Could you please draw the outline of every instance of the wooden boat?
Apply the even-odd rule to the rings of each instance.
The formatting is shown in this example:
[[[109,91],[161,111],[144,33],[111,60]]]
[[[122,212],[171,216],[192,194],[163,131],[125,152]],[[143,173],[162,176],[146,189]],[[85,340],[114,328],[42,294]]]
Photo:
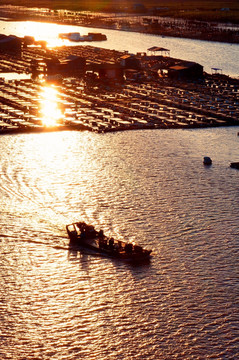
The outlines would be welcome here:
[[[97,231],[92,225],[88,225],[83,222],[77,222],[65,226],[70,240],[69,244],[71,249],[86,248],[90,249],[98,253],[108,256],[125,260],[134,261],[142,261],[147,260],[150,258],[152,250],[148,250],[142,247],[137,244],[123,241],[116,240],[105,235],[104,236],[103,230]]]

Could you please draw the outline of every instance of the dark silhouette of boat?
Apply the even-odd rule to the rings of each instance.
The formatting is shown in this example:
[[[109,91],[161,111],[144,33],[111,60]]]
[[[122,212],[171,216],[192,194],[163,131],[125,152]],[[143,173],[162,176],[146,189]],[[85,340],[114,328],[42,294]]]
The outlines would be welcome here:
[[[103,230],[97,231],[92,225],[88,225],[83,222],[76,222],[65,226],[70,240],[69,244],[71,249],[86,248],[93,250],[95,252],[112,257],[121,259],[126,260],[139,262],[140,261],[149,260],[152,250],[148,250],[134,243],[117,240],[111,237],[104,235]]]
[[[230,165],[231,168],[234,168],[239,169],[239,162],[232,162]]]
[[[88,35],[82,35],[78,32],[72,32],[68,33],[61,33],[59,34],[59,38],[64,39],[66,39],[73,42],[81,42],[88,41],[86,42],[93,41],[103,41],[107,40],[107,36],[105,34],[99,33],[88,33]]]
[[[203,160],[204,165],[212,165],[212,161],[210,157],[205,156]]]

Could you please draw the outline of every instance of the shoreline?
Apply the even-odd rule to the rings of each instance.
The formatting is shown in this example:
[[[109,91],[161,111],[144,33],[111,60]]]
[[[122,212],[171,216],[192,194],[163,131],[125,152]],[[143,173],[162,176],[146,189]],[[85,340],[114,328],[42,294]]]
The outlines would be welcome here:
[[[225,24],[193,20],[185,20],[178,18],[166,18],[151,16],[145,14],[141,15],[137,14],[126,14],[118,16],[114,14],[104,16],[100,13],[92,13],[85,15],[75,12],[71,12],[71,17],[66,9],[59,13],[46,8],[44,12],[39,10],[33,12],[31,9],[25,8],[18,9],[9,7],[0,7],[0,18],[4,21],[32,21],[49,22],[64,25],[82,26],[86,27],[134,32],[154,35],[198,40],[218,42],[233,44],[239,44],[239,25],[232,25],[229,27]]]

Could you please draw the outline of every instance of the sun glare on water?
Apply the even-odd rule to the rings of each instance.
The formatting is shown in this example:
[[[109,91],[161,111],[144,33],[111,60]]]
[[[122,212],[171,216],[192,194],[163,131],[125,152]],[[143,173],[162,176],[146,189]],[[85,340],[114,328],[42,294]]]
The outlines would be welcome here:
[[[59,109],[58,98],[58,93],[56,89],[52,86],[47,86],[43,88],[41,95],[41,107],[40,111],[42,116],[42,124],[47,127],[53,127],[59,125],[59,123],[63,116],[63,114],[60,108]]]

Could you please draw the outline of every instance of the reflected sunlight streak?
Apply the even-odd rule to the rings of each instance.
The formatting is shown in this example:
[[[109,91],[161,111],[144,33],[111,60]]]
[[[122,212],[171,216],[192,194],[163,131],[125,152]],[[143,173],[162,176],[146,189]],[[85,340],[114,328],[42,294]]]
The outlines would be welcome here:
[[[22,23],[22,28],[21,30],[25,35],[29,35],[34,37],[36,41],[40,40],[44,40],[47,41],[48,45],[54,46],[58,46],[63,44],[60,44],[58,38],[59,30],[59,26],[56,25],[58,24],[51,24],[51,23],[46,25],[46,27],[44,23],[38,22],[27,21]]]
[[[25,21],[23,22],[19,22],[18,27],[17,35],[22,37],[25,36],[33,36],[35,40],[43,40],[47,42],[47,46],[50,47],[62,46],[64,44],[71,45],[71,42],[67,40],[63,40],[59,38],[59,34],[67,31],[72,32],[77,31],[83,34],[86,34],[86,30],[79,26],[62,25],[58,24],[50,23],[45,23],[30,21]]]
[[[40,111],[42,115],[42,124],[47,127],[51,127],[56,126],[59,124],[59,120],[63,117],[63,114],[58,105],[58,93],[56,89],[53,87],[47,86],[43,88],[41,95],[41,107]]]

